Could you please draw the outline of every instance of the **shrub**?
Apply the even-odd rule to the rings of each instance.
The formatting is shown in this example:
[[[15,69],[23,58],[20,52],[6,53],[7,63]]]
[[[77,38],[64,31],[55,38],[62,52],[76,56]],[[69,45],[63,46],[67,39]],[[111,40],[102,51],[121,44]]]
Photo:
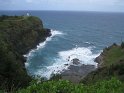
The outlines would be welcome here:
[[[124,42],[121,43],[121,48],[124,48]]]
[[[74,84],[66,80],[53,81],[53,80],[51,81],[47,81],[42,83],[36,84],[38,83],[34,83],[30,86],[25,89],[18,90],[16,93],[123,93],[124,85],[124,83],[123,83],[117,79],[116,78],[112,78],[109,80],[103,80],[90,85],[78,84]]]

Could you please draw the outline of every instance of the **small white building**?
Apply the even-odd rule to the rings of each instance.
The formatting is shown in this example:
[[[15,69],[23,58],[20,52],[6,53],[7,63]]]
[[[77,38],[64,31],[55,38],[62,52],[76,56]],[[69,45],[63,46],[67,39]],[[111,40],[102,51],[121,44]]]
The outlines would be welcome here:
[[[29,12],[28,14],[27,12],[27,16],[30,16]]]

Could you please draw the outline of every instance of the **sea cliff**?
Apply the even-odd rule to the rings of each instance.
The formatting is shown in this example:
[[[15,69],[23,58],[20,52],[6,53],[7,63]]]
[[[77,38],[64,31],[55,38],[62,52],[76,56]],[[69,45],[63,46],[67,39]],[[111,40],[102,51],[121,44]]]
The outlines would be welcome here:
[[[123,41],[121,45],[118,45],[114,43],[114,44],[110,46],[105,48],[101,54],[97,57],[96,58],[95,60],[98,64],[98,68],[94,71],[88,74],[82,81],[82,82],[87,84],[94,83],[101,80],[109,80],[112,78],[110,77],[115,77],[119,79],[119,80],[123,82],[124,80],[124,46],[123,48],[124,44]]]
[[[30,51],[30,49],[35,48],[37,44],[44,41],[47,37],[51,35],[50,29],[44,29],[42,21],[37,17],[31,16],[8,16],[2,15],[4,16],[0,16],[0,89],[1,89],[5,88],[9,90],[10,89],[16,86],[16,88],[28,85],[31,80],[31,79],[30,75],[29,77],[25,68],[24,62],[27,60],[22,56],[26,53]]]

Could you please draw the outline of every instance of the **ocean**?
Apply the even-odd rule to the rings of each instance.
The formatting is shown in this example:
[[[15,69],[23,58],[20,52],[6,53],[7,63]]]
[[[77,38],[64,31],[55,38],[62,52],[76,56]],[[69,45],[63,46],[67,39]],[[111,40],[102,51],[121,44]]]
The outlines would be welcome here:
[[[102,52],[103,48],[107,47],[113,44],[114,43],[120,44],[124,39],[124,13],[115,13],[95,12],[85,12],[67,11],[0,11],[0,15],[26,15],[27,12],[31,15],[39,17],[43,22],[45,28],[50,28],[51,30],[52,36],[47,38],[46,41],[43,42],[38,45],[36,49],[33,49],[28,53],[24,55],[27,57],[27,62],[25,63],[27,70],[30,75],[37,75],[43,77],[50,78],[51,73],[52,74],[61,73],[64,69],[68,69],[69,68],[67,67],[73,63],[70,60],[77,58],[81,61],[82,64],[95,65],[97,68],[97,63],[94,62],[94,59]],[[68,66],[66,65],[64,64],[69,64]],[[67,59],[70,58],[69,60]]]

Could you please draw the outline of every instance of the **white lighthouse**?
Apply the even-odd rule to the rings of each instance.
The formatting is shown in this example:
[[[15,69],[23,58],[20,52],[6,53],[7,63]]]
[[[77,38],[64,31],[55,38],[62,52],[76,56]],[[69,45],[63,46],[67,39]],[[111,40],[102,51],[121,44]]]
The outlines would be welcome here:
[[[29,12],[28,14],[27,12],[27,16],[30,16]]]

